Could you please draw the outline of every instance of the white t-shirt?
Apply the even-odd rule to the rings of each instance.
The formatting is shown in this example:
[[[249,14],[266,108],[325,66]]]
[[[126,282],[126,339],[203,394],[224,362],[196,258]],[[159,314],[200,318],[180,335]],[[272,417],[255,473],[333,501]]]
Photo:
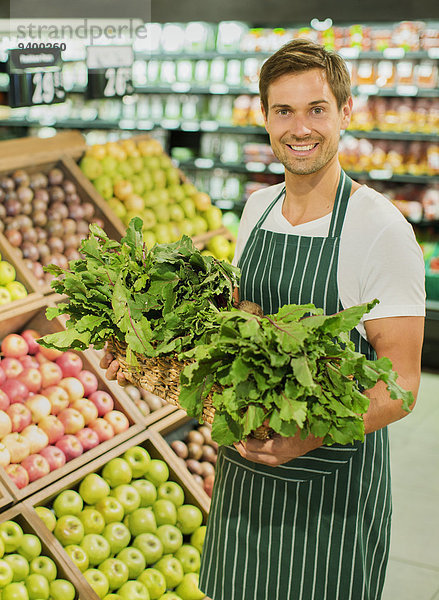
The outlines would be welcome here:
[[[365,339],[364,320],[398,316],[425,316],[425,270],[422,252],[416,240],[412,227],[400,212],[386,197],[363,184],[350,198],[340,239],[338,275],[339,297],[344,308],[370,301],[377,297],[380,301],[364,318],[356,328]],[[258,191],[250,196],[244,208],[238,232],[235,256],[232,263],[236,265],[252,230],[266,209],[283,188],[284,182]],[[332,214],[294,227],[282,214],[283,194],[262,224],[262,229],[300,236],[327,237]]]

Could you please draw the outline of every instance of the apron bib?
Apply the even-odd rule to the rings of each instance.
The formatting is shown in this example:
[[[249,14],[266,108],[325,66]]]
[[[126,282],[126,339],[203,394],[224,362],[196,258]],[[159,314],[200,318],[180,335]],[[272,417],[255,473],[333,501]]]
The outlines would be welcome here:
[[[243,459],[234,447],[220,447],[200,575],[200,588],[213,600],[380,600],[389,551],[391,506],[387,427],[366,436],[365,443],[324,446],[278,467],[266,466]],[[272,314],[285,304],[313,303],[328,315],[342,310],[337,283],[339,244],[352,183],[342,170],[334,204],[328,237],[307,237],[273,232],[261,229],[266,217],[285,192],[285,188],[270,204],[250,234],[238,265],[241,270],[240,299],[260,303],[265,314]],[[357,349],[371,359],[376,357],[373,349],[355,328],[350,336]]]

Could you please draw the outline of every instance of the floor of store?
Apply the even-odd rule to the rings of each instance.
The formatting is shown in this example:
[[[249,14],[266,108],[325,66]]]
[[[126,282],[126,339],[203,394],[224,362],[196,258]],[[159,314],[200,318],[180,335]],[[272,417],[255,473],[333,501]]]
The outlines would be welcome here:
[[[388,573],[382,600],[439,600],[439,522],[438,509],[439,485],[439,374],[423,372],[417,406],[413,414],[390,427],[393,501],[393,526]]]

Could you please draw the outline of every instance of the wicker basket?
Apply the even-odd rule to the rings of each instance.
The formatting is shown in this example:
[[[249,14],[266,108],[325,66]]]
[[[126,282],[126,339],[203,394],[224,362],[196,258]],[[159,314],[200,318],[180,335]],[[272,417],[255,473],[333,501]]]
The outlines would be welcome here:
[[[115,338],[108,342],[108,351],[112,353],[119,363],[122,372],[127,381],[152,393],[178,408],[182,408],[179,402],[180,388],[180,375],[183,369],[188,365],[190,361],[180,361],[175,357],[147,357],[135,353],[138,362],[137,366],[130,365],[126,358],[126,345]],[[214,418],[215,409],[212,404],[212,397],[214,392],[222,391],[217,385],[213,389],[204,401],[202,416],[204,422],[211,425]],[[262,425],[253,433],[253,437],[264,440],[271,437],[273,430],[266,425]]]

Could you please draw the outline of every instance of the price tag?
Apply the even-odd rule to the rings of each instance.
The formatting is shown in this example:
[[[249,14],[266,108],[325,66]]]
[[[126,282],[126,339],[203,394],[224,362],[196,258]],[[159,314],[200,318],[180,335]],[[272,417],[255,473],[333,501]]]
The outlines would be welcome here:
[[[268,170],[273,173],[278,174],[283,174],[285,170],[284,164],[275,162],[268,165]]]
[[[209,169],[213,168],[215,162],[211,159],[205,158],[196,158],[194,162],[195,167],[202,169]]]
[[[432,59],[439,59],[439,47],[436,47],[428,49],[427,54],[428,52],[428,57]]]
[[[88,71],[87,98],[92,99],[120,97],[133,94],[134,88],[132,81],[132,68],[134,56],[134,52],[132,46],[89,46],[87,49],[87,58],[86,62]]]
[[[246,163],[246,170],[252,172],[261,172],[265,171],[266,167],[264,163],[253,161]]]
[[[24,49],[14,49],[10,50],[8,62],[9,82],[9,106],[14,107],[20,107],[58,103],[65,101],[65,92],[62,81],[62,65],[61,52],[59,48],[26,48]]]
[[[131,129],[136,129],[136,121],[131,119],[121,119],[119,122],[119,128],[122,129],[130,130]]]
[[[371,171],[370,170],[369,175],[371,179],[380,180],[386,180],[391,179],[393,175],[393,171],[390,169],[376,169]]]
[[[185,121],[181,123],[181,130],[184,131],[199,131],[200,129],[200,123],[195,121]]]
[[[360,52],[358,47],[342,47],[344,48],[340,48],[339,53],[343,58],[348,59],[357,59],[359,56]]]
[[[396,48],[387,48],[383,50],[383,57],[389,59],[400,59],[404,58],[405,54],[405,52],[404,48],[398,47]]]
[[[173,92],[180,93],[186,93],[190,91],[191,87],[189,83],[185,82],[175,82],[171,85],[171,89]]]
[[[216,95],[219,94],[225,94],[229,93],[229,88],[226,84],[220,83],[215,83],[211,85],[210,84],[209,90],[210,94]]]
[[[200,128],[202,131],[211,132],[218,130],[219,126],[217,122],[215,121],[205,120],[200,122]]]
[[[137,123],[137,128],[140,130],[152,130],[154,127],[154,123],[153,121],[145,120],[139,120]]]
[[[357,90],[358,94],[362,94],[367,96],[372,95],[376,95],[378,92],[378,86],[372,84],[370,85],[359,85],[357,86]]]
[[[396,87],[396,94],[399,96],[406,96],[410,97],[415,96],[418,94],[418,90],[417,86],[413,85],[399,85],[397,86]]]

